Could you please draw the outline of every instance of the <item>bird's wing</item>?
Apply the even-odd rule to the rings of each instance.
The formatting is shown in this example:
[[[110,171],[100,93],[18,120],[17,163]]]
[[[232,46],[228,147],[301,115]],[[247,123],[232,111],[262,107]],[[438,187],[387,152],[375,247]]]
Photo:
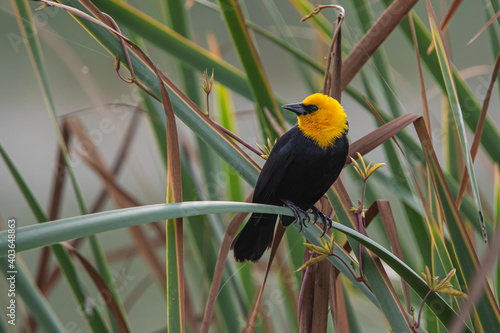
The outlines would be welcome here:
[[[264,203],[269,203],[271,204],[280,198],[275,197],[277,188],[281,184],[290,165],[294,159],[294,152],[292,143],[288,140],[282,137],[273,148],[269,157],[262,169],[255,188],[253,202]]]

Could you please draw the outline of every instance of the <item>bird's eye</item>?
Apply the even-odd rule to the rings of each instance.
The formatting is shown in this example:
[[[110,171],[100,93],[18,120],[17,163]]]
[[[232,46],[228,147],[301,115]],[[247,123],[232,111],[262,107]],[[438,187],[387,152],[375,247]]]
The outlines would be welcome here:
[[[311,112],[317,111],[318,109],[318,107],[314,105],[311,105],[310,108]]]

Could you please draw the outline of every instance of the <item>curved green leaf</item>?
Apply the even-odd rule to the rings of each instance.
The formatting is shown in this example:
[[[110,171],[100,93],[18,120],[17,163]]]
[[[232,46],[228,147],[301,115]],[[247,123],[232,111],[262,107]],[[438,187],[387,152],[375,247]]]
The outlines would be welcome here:
[[[256,212],[278,214],[293,216],[292,212],[288,208],[268,205],[217,201],[203,201],[153,205],[116,210],[57,220],[49,223],[29,226],[17,229],[17,247],[19,252],[79,237],[151,222],[159,220],[170,219],[215,213],[228,212]],[[371,239],[346,226],[333,222],[333,228],[342,232],[364,245],[385,262],[411,286],[422,299],[429,290],[424,280],[407,265],[388,250],[384,248]],[[457,315],[439,295],[431,294],[427,299],[427,303],[432,305],[433,311],[438,312],[438,316],[445,326]],[[309,227],[302,230],[306,237],[314,243],[320,246],[319,237],[323,232],[317,227]],[[6,255],[7,234],[4,230],[0,235],[0,258]],[[293,223],[294,228],[300,229],[299,223]],[[315,218],[311,213],[310,217]]]

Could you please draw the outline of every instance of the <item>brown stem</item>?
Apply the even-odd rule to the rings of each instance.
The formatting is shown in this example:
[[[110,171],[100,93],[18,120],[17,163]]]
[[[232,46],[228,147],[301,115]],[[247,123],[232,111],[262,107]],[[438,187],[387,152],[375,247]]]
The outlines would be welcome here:
[[[250,150],[256,154],[261,157],[262,153],[254,147],[249,144],[241,138],[227,129],[221,125],[215,122],[212,123],[217,126],[220,129],[226,134],[237,141]]]
[[[363,212],[364,208],[364,201],[365,189],[366,179],[362,181],[361,199],[360,206],[357,213],[358,217],[358,230],[361,234],[366,235],[366,233],[364,229]],[[363,259],[364,247],[362,243],[359,243],[360,269],[360,273],[361,277],[364,277],[364,273],[363,264],[364,260]]]
[[[299,292],[298,309],[298,317],[299,323],[300,325],[301,312],[302,308],[302,304],[304,296],[304,292],[303,291],[307,281],[309,270],[311,266],[308,266],[305,271],[304,274],[301,285],[300,294]],[[311,253],[309,260],[311,260],[313,257],[314,252],[312,250]]]
[[[209,107],[210,109],[209,100],[209,93],[206,93],[206,104],[207,116],[211,115],[210,114]]]
[[[419,310],[418,319],[416,325],[413,327],[417,328],[420,327],[421,316],[422,310],[426,300],[428,297],[433,291],[431,288],[427,293],[423,299],[422,303]]]
[[[332,42],[329,51],[325,68],[325,74],[322,92],[324,94],[328,94],[330,89],[329,88],[329,70],[332,58],[332,54],[334,49],[334,46],[338,38],[341,25],[345,16],[345,11],[343,7],[336,5],[320,5],[315,8],[312,12],[302,18],[300,22],[303,22],[319,13],[322,9],[327,8],[334,8],[340,11],[335,29],[332,38]]]

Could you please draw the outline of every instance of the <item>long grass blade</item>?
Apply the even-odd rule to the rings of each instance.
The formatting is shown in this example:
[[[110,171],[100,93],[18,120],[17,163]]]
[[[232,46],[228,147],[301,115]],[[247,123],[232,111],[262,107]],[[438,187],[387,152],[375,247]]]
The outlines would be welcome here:
[[[58,220],[50,223],[24,227],[17,229],[17,244],[19,252],[68,240],[77,237],[118,229],[129,226],[142,224],[163,219],[171,219],[181,216],[186,217],[190,216],[224,212],[256,212],[294,216],[288,208],[258,204],[202,201],[204,202],[191,202],[151,205],[98,213]],[[362,241],[365,246],[383,260],[409,283],[410,287],[415,290],[423,299],[428,290],[426,283],[419,275],[391,253],[373,241],[350,228],[334,222],[333,228],[345,233],[357,241]],[[439,304],[439,319],[446,325],[455,315],[453,311],[439,295],[432,295],[426,300],[431,304]],[[314,244],[321,245],[318,239],[322,232],[319,228],[309,227],[302,230],[303,235]],[[0,232],[0,257],[6,256],[6,248],[7,236],[6,232]],[[332,260],[339,268],[343,265],[332,258]],[[339,255],[345,256],[342,252],[335,252]],[[298,224],[293,225],[299,230]],[[348,257],[344,258],[349,261]]]
[[[419,50],[420,58],[427,67],[430,73],[443,91],[446,91],[446,86],[440,68],[439,61],[437,58],[435,49],[430,55],[426,55],[426,45],[430,45],[432,41],[432,37],[422,21],[414,11],[411,13],[414,23],[416,33],[419,41]],[[480,105],[475,96],[460,75],[454,66],[450,64],[451,70],[456,87],[457,93],[464,115],[464,120],[470,129],[475,130],[477,125],[481,109]],[[497,161],[500,154],[500,146],[493,143],[500,142],[500,135],[497,129],[488,117],[484,126],[484,133],[480,143],[484,148],[491,159]],[[412,42],[411,29],[409,25],[409,21],[406,17],[401,23],[401,27],[407,39]],[[382,0],[386,5],[390,5],[390,0]]]
[[[481,266],[474,275],[471,280],[470,287],[467,300],[460,309],[459,315],[452,323],[449,329],[450,333],[460,333],[464,321],[473,310],[475,305],[480,299],[483,293],[485,287],[488,283],[487,276],[493,268],[496,263],[497,263],[500,252],[500,229],[497,229],[490,246],[481,261]]]
[[[400,103],[395,93],[396,91],[391,71],[384,47],[381,45],[373,55],[372,58],[377,71],[377,75],[380,85],[383,89],[385,98],[389,106],[391,112],[394,117],[400,116],[401,112]],[[363,30],[364,34],[368,32],[368,28],[373,24],[374,19],[370,5],[366,0],[354,0],[355,12],[359,25]]]
[[[413,21],[412,14],[408,15],[408,16],[411,33],[414,47],[416,55],[417,65],[419,76],[419,81],[420,85],[421,95],[423,110],[423,115],[427,125],[429,133],[432,133],[431,128],[430,118],[427,98],[426,91],[423,74],[419,52],[418,39],[416,34],[415,27]]]
[[[233,41],[249,80],[250,85],[256,101],[258,109],[258,116],[264,136],[273,139],[277,138],[277,134],[265,115],[264,109],[268,109],[276,121],[284,128],[284,122],[273,95],[266,75],[254,44],[250,37],[240,6],[236,0],[219,0],[220,7],[223,8],[222,12]]]
[[[6,257],[0,258],[0,264],[1,270],[9,285],[8,289],[4,289],[5,297],[9,296],[9,300],[12,302],[8,304],[7,309],[3,309],[2,314],[7,321],[10,327],[20,326],[19,318],[15,317],[20,315],[21,308],[19,299],[14,296],[10,296],[11,293],[18,294],[23,299],[24,303],[34,317],[36,321],[45,332],[64,332],[65,328],[63,324],[48,301],[43,295],[36,285],[29,273],[29,269],[25,265],[20,255],[18,255],[15,260],[13,266],[11,261]],[[14,316],[9,316],[10,313]]]
[[[174,220],[166,220],[167,245],[166,249],[167,253],[167,325],[171,330],[184,332],[184,283],[183,236],[182,217],[179,217]],[[172,104],[168,93],[162,81],[157,68],[156,73],[161,89],[162,102],[166,117],[167,149],[168,154],[167,175],[167,190],[166,202],[182,202],[182,184],[179,145],[175,116]]]
[[[444,46],[442,35],[439,28],[435,14],[429,0],[426,1],[433,40],[435,44],[443,78],[445,82],[448,98],[453,111],[453,113],[461,145],[462,152],[466,159],[466,164],[474,197],[477,207],[480,221],[483,231],[483,237],[486,242],[487,236],[483,218],[482,207],[474,171],[472,158],[469,150],[469,146],[465,129],[464,120],[453,77],[450,66],[450,62]]]
[[[376,202],[378,210],[386,231],[388,235],[389,242],[394,253],[399,259],[404,260],[403,255],[400,239],[398,236],[396,225],[390,204],[388,201],[382,200],[377,200]],[[406,302],[406,311],[410,314],[411,308],[410,291],[407,283],[402,279],[401,282],[403,288],[404,298]]]
[[[88,323],[93,332],[107,332],[107,328],[99,312],[95,306],[89,309],[86,300],[88,297],[87,293],[83,287],[82,281],[68,254],[61,245],[54,242],[51,248],[73,292],[82,312],[85,316]],[[25,198],[36,219],[40,223],[47,222],[48,218],[30,189],[21,175],[1,145],[0,146],[0,154],[7,165],[13,177]],[[5,251],[4,257],[7,253],[8,246],[7,239],[7,233],[5,232],[5,243],[1,246]],[[19,252],[18,242],[16,238],[16,252]]]
[[[82,146],[88,147],[86,155],[80,155],[84,162],[88,164],[101,178],[109,195],[119,208],[126,208],[134,206],[140,206],[137,200],[125,191],[122,187],[118,185],[111,169],[107,167],[105,160],[99,149],[94,143],[90,135],[77,117],[73,117],[67,120],[70,127],[75,136]],[[152,272],[154,272],[160,284],[164,287],[166,286],[166,278],[163,264],[155,252],[149,247],[145,233],[141,226],[135,226],[130,228],[130,233],[136,244],[138,250],[141,254],[146,263],[150,265]],[[119,307],[123,308],[119,300],[119,295],[115,294]]]
[[[464,0],[454,0],[451,4],[446,13],[440,26],[440,30],[442,34],[445,32],[451,20],[457,11],[463,1]],[[434,48],[435,46],[433,42],[429,47],[426,54],[430,54]],[[411,20],[411,15],[409,16],[410,20]]]
[[[38,37],[36,33],[36,28],[33,22],[32,16],[27,1],[23,0],[17,0],[13,3],[18,13],[19,23],[20,28],[24,36],[33,66],[36,75],[46,103],[56,136],[63,154],[65,163],[70,177],[81,214],[87,214],[88,212],[81,190],[78,184],[72,167],[70,162],[68,153],[61,130],[58,123],[56,113],[55,106],[48,81],[47,72],[43,55]],[[90,241],[91,247],[95,260],[100,271],[103,276],[112,289],[115,289],[109,268],[105,260],[101,246],[97,238],[91,236]],[[31,27],[30,39],[27,36],[26,27]]]
[[[85,257],[81,254],[75,249],[69,245],[63,243],[63,246],[73,255],[78,259],[89,275],[101,294],[104,295],[110,295],[112,291],[107,284],[100,274]],[[120,306],[116,300],[116,297],[108,297],[104,299],[106,303],[114,317],[119,332],[130,332],[129,326],[123,314]]]
[[[496,81],[498,77],[498,73],[500,69],[500,52],[497,56],[487,92],[484,99],[482,108],[477,127],[474,134],[474,137],[470,152],[471,157],[473,162],[475,160],[484,128],[484,123],[486,119],[488,110],[493,88]],[[469,174],[464,172],[461,178],[461,182],[460,187],[457,198],[457,206],[460,207],[469,179]]]
[[[456,253],[458,261],[456,265],[458,277],[466,291],[469,287],[470,279],[479,266],[479,261],[457,207],[445,180],[424,124],[422,119],[415,121],[415,127],[420,140],[424,149],[425,157],[431,171],[433,182],[440,200],[440,204],[444,213],[445,221],[451,238],[453,249]],[[500,311],[491,291],[490,286],[486,284],[482,298],[476,307],[476,312],[483,327],[488,327],[493,330],[500,329]]]

